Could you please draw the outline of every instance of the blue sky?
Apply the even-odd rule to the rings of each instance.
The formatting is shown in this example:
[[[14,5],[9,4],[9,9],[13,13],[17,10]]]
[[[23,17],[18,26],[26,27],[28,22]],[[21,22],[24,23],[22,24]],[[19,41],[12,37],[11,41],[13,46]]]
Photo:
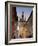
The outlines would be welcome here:
[[[24,20],[26,16],[26,20],[27,20],[31,13],[32,9],[33,8],[27,7],[16,7],[17,15],[19,18],[20,19],[22,15],[22,12],[24,12]]]

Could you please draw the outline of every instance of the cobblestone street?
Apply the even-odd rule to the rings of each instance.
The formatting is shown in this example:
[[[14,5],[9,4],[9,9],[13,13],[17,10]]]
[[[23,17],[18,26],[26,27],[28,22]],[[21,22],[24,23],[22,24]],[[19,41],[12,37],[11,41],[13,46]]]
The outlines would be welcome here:
[[[19,28],[18,31],[18,36],[21,38],[28,38],[32,36],[32,34],[28,25],[28,24],[25,23],[27,22],[19,22],[18,27]]]

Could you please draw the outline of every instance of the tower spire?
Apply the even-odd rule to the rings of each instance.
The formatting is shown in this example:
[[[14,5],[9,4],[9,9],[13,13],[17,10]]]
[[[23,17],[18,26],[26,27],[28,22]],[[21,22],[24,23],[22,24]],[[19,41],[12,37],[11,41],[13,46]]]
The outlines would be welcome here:
[[[22,20],[24,17],[24,12],[22,12]]]
[[[24,21],[24,12],[22,12],[22,21]]]
[[[26,20],[26,15],[25,17],[25,22]]]

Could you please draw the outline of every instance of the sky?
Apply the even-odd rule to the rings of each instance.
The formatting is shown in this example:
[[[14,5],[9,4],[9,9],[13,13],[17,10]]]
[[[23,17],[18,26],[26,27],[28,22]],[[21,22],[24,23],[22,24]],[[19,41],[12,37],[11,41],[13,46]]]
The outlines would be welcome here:
[[[32,10],[34,10],[30,7],[16,7],[17,16],[19,17],[19,21],[22,15],[22,12],[24,12],[24,20],[26,17],[26,22],[27,20],[30,15]]]

